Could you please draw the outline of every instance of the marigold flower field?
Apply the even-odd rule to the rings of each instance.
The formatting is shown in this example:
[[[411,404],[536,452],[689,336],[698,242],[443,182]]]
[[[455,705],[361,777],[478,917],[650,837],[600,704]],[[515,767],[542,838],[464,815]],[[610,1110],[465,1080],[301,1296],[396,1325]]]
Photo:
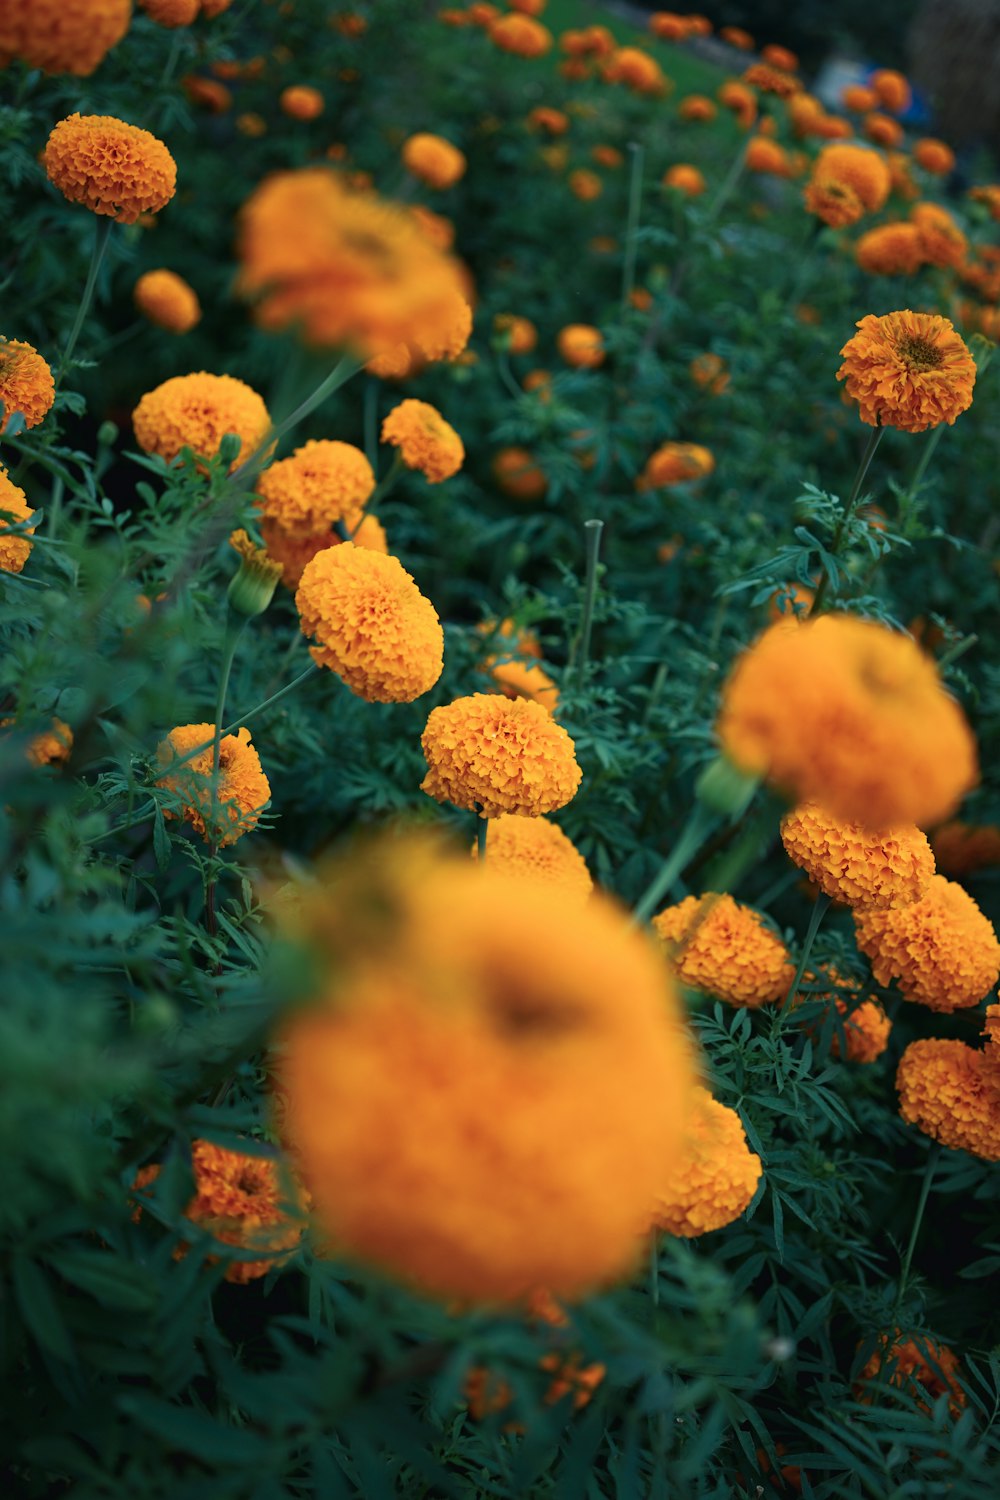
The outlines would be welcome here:
[[[581,0],[433,5],[266,0],[0,0],[0,194],[5,224],[0,362],[0,875],[6,936],[0,1023],[2,1453],[13,1496],[106,1500],[567,1497],[571,1500],[996,1496],[1000,1466],[1000,941],[1000,669],[996,661],[1000,199],[997,166],[920,126],[898,56],[822,101],[786,38],[661,10],[642,29]]]

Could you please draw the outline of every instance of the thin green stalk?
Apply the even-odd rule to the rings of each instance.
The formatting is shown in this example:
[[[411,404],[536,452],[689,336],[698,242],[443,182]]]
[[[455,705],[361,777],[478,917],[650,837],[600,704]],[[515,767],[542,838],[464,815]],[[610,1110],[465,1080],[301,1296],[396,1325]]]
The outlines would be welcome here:
[[[259,446],[229,475],[228,485],[233,486],[251,479],[256,475],[274,446],[285,434],[308,416],[334,392],[362,368],[364,362],[351,355],[344,355],[329,373],[305,399],[286,417],[271,427]]]
[[[957,641],[937,662],[939,672],[962,657],[979,642],[979,635],[971,634]]]
[[[784,1003],[787,1010],[793,1006],[804,975],[813,944],[825,914],[831,903],[830,897],[821,892],[816,899],[807,930],[798,966]]]
[[[734,190],[743,172],[750,137],[748,133],[743,141],[717,194],[710,207],[704,223],[705,228],[714,222]]]
[[[480,863],[484,863],[486,858],[488,830],[489,826],[489,818],[480,814],[478,818],[477,831],[477,856]]]
[[[99,217],[95,226],[95,236],[90,264],[83,292],[69,337],[58,363],[55,375],[55,386],[59,386],[71,359],[92,301],[98,276],[109,241],[114,220],[109,217]]]
[[[227,616],[214,718],[211,789],[211,813],[210,826],[213,831],[209,852],[211,866],[206,882],[205,904],[206,910],[206,926],[210,936],[215,938],[218,929],[215,908],[215,889],[217,878],[215,863],[219,845],[218,830],[219,807],[218,798],[221,755],[222,727],[229,681],[237,646],[247,623],[247,617],[237,615],[230,611]]]
[[[633,911],[633,921],[637,926],[646,923],[667,893],[720,821],[720,817],[700,801],[695,803],[677,842],[658,873],[640,898]]]
[[[313,660],[306,669],[290,682],[235,721],[223,727],[219,741],[238,729],[291,692],[319,668]],[[152,804],[142,812],[107,830],[88,842],[94,846],[143,822],[151,816],[156,806]],[[210,739],[170,763],[164,770],[171,774],[213,746],[214,740]]]
[[[651,1298],[654,1306],[658,1306],[660,1299],[659,1274],[659,1244],[657,1232],[654,1228],[650,1235],[649,1268],[650,1288]]]
[[[589,519],[584,523],[587,553],[582,616],[580,632],[571,651],[567,674],[582,674],[586,669],[589,659],[593,622],[598,584],[598,564],[601,538],[604,522],[598,519]]]
[[[894,1322],[905,1295],[913,1256],[929,1196],[933,1178],[940,1152],[939,1144],[933,1143],[930,1147],[920,1194],[912,1225],[908,1244],[901,1267],[899,1285],[893,1315]]]
[[[50,497],[50,503],[48,508],[47,529],[50,537],[54,536],[58,528],[61,512],[65,486],[61,476],[56,475],[53,480]]]
[[[905,494],[901,500],[899,508],[901,516],[906,516],[910,506],[918,494],[927,470],[945,430],[945,426],[942,422],[934,430],[925,444],[921,458],[912,480]]]
[[[364,382],[363,412],[364,452],[373,470],[376,468],[378,445],[378,410],[379,382],[374,376],[368,376]]]
[[[643,179],[644,149],[640,142],[630,142],[628,148],[631,155],[631,167],[621,302],[623,310],[627,308],[631,294],[634,289],[637,252],[637,240],[641,207]]]
[[[881,438],[886,429],[878,424],[872,429],[856,474],[848,503],[836,529],[830,550],[833,556],[838,557],[845,530],[851,519],[865,479]],[[810,613],[810,617],[819,614],[822,608],[829,582],[829,573],[825,571],[818,586]]]

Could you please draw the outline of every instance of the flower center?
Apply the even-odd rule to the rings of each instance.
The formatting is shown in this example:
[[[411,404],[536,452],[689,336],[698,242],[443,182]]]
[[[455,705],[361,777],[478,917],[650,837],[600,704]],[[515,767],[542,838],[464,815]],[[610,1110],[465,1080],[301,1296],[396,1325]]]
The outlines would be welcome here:
[[[919,370],[938,368],[942,362],[942,351],[929,340],[916,336],[908,336],[899,340],[896,346],[898,355],[909,365]]]

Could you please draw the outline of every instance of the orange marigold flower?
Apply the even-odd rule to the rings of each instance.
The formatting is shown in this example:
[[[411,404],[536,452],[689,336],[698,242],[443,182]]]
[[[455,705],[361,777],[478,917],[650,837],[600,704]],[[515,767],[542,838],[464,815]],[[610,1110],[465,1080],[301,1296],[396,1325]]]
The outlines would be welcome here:
[[[214,458],[225,434],[235,434],[241,438],[241,448],[230,469],[235,468],[261,445],[270,429],[270,418],[262,398],[246,384],[235,377],[197,372],[171,378],[144,395],[132,415],[136,439],[144,451],[157,454],[170,464],[186,445],[202,460]]]
[[[260,1259],[228,1261],[224,1279],[240,1285],[263,1276],[286,1260],[300,1242],[304,1227],[305,1197],[276,1158],[231,1151],[207,1141],[196,1140],[191,1148],[196,1193],[184,1209],[184,1217],[222,1243],[243,1250],[259,1252]],[[161,1168],[156,1164],[140,1169],[133,1186],[133,1193],[140,1192],[156,1180]],[[180,1246],[179,1254],[186,1253],[187,1245]]]
[[[805,993],[800,990],[794,1003],[796,1007],[808,1001],[817,1002],[833,1007],[842,1019],[842,1030],[846,1045],[846,1061],[868,1064],[875,1061],[886,1051],[891,1030],[891,1023],[882,1005],[876,1000],[865,1000],[859,1005],[855,1003],[859,988],[856,982],[846,979],[831,964],[819,965],[819,976],[808,971],[803,978],[811,986],[817,985],[821,980],[833,986],[829,992],[812,991]],[[831,1038],[830,1054],[835,1057],[841,1057],[841,1036],[836,1031]],[[814,1034],[815,1026],[807,1026],[807,1032]]]
[[[53,717],[51,728],[34,737],[28,746],[27,755],[30,762],[37,766],[67,763],[72,752],[74,741],[73,733],[69,725],[57,717]]]
[[[872,111],[879,101],[877,93],[872,89],[864,85],[853,84],[845,87],[842,92],[841,99],[843,106],[853,113],[863,114]]]
[[[844,182],[834,178],[814,178],[806,186],[803,196],[806,209],[834,228],[841,228],[857,222],[863,215],[864,207],[854,190]]]
[[[575,368],[593,369],[603,364],[606,357],[602,333],[596,328],[590,325],[572,324],[566,326],[559,331],[556,341],[559,352],[566,363]]]
[[[316,663],[336,673],[354,693],[370,702],[411,702],[435,685],[443,668],[443,631],[434,607],[395,557],[345,542],[318,552],[304,567],[295,597],[302,632],[319,642],[310,649]]]
[[[519,1305],[540,1285],[560,1299],[575,1300],[632,1269],[642,1250],[642,1230],[664,1168],[680,1138],[693,1071],[676,995],[644,936],[603,896],[582,904],[558,887],[498,869],[408,849],[396,840],[375,855],[349,861],[303,902],[315,945],[331,955],[331,979],[319,1003],[299,1009],[280,1038],[279,1077],[284,1134],[333,1246],[345,1256],[371,1263],[434,1296],[469,1303]]]
[[[156,269],[143,274],[136,283],[133,294],[137,308],[151,322],[170,333],[181,334],[189,331],[201,320],[201,307],[196,293],[184,279],[169,269]]]
[[[527,663],[514,659],[499,661],[495,658],[488,658],[483,664],[484,670],[489,670],[500,691],[510,698],[526,698],[542,704],[553,715],[558,709],[559,696],[556,684],[537,663]]]
[[[889,169],[883,157],[877,152],[862,146],[836,143],[821,150],[815,162],[814,176],[835,179],[850,187],[857,195],[866,211],[875,212],[885,204],[891,185]]]
[[[861,236],[855,247],[855,257],[860,268],[870,274],[885,275],[913,275],[925,262],[924,239],[917,225],[901,222],[894,222],[874,227]]]
[[[677,1236],[696,1237],[731,1224],[746,1210],[757,1188],[762,1170],[760,1158],[750,1151],[739,1114],[713,1098],[707,1089],[696,1085],[679,1147],[664,1185],[658,1190],[653,1221],[656,1228]]]
[[[524,448],[514,446],[502,449],[495,455],[491,466],[492,474],[498,486],[508,497],[527,502],[543,499],[548,489],[548,480],[532,454]]]
[[[318,118],[324,111],[325,103],[322,93],[316,88],[306,85],[290,85],[281,91],[279,98],[279,105],[283,113],[297,120],[308,121]]]
[[[687,196],[698,196],[706,191],[706,183],[703,175],[698,168],[690,164],[679,163],[670,167],[663,176],[662,181],[663,186],[679,191]]]
[[[870,83],[882,105],[893,114],[903,114],[909,107],[912,101],[912,95],[909,83],[903,74],[894,70],[884,69],[875,72],[871,78]]]
[[[455,358],[467,345],[472,320],[457,261],[436,248],[410,211],[367,192],[352,192],[326,167],[311,167],[271,175],[245,203],[241,217],[241,291],[259,298],[257,310],[261,325],[274,329],[297,323],[308,342],[320,346],[347,344],[370,356],[407,344],[430,360]]]
[[[880,1334],[875,1350],[861,1371],[854,1393],[859,1402],[869,1405],[874,1398],[865,1391],[866,1382],[879,1380],[901,1389],[908,1387],[928,1396],[935,1401],[943,1395],[947,1395],[949,1410],[953,1419],[959,1416],[967,1398],[957,1378],[960,1368],[959,1361],[951,1349],[922,1336],[907,1337],[897,1328],[892,1335]],[[929,1415],[930,1408],[925,1401],[917,1401],[918,1409]]]
[[[725,26],[720,29],[719,36],[721,40],[739,50],[752,51],[755,45],[753,36],[743,28],[732,26]]]
[[[261,474],[257,482],[262,517],[280,526],[287,533],[302,538],[325,532],[328,538],[325,545],[332,545],[331,526],[342,520],[350,531],[360,521],[362,509],[375,488],[375,476],[365,454],[355,446],[336,440],[310,440],[288,458],[272,464]]]
[[[798,79],[785,71],[762,62],[751,65],[742,76],[743,82],[756,88],[765,93],[771,93],[782,98],[787,98],[802,89]]]
[[[755,135],[748,141],[745,159],[747,169],[757,173],[784,176],[789,175],[789,163],[786,151],[778,142],[761,135]],[[807,196],[807,207],[812,207]]]
[[[53,717],[50,728],[33,737],[28,744],[25,752],[27,760],[33,765],[39,767],[52,764],[63,764],[68,762],[73,748],[74,736],[70,726],[57,717]],[[0,729],[9,727],[16,722],[11,718],[0,719]],[[2,496],[0,496],[0,508],[2,508]]]
[[[623,84],[635,93],[652,96],[661,96],[667,93],[674,85],[667,79],[655,58],[640,48],[627,46],[615,49],[603,66],[603,77],[610,82]]]
[[[595,172],[582,168],[573,171],[567,179],[570,190],[580,201],[592,201],[601,195],[603,188],[602,180]]]
[[[591,158],[600,165],[612,169],[620,167],[624,160],[622,153],[615,147],[605,144],[597,144],[591,148]]]
[[[510,814],[503,814],[491,820],[486,858],[492,869],[501,869],[511,874],[545,882],[558,888],[568,896],[581,902],[587,901],[593,890],[593,883],[585,861],[570,839],[557,825],[544,817],[533,818]],[[478,859],[478,845],[472,847],[472,856]]]
[[[710,475],[715,469],[714,455],[706,448],[696,444],[669,442],[662,445],[650,457],[634,483],[638,492],[694,482]]]
[[[421,740],[429,769],[420,787],[428,796],[492,818],[508,812],[534,818],[562,807],[575,796],[582,776],[572,739],[543,705],[526,698],[477,693],[436,708],[430,714]]]
[[[200,8],[200,0],[139,0],[140,6],[153,22],[167,29],[174,29],[190,25],[197,18]]]
[[[514,314],[498,314],[494,317],[493,324],[495,333],[500,336],[508,353],[515,355],[525,354],[534,350],[537,344],[537,329],[529,319]]]
[[[958,1040],[927,1038],[910,1043],[902,1055],[896,1077],[901,1117],[934,1140],[951,1149],[963,1149],[984,1160],[1000,1161],[1000,1072],[992,1055],[996,1049],[991,1042],[985,1050],[975,1049]]]
[[[788,855],[830,899],[861,910],[896,907],[917,900],[925,891],[935,871],[935,860],[926,835],[914,825],[903,825],[876,832],[857,822],[840,820],[815,803],[803,803],[784,816],[781,825],[781,839]]]
[[[443,190],[452,186],[461,179],[465,172],[467,164],[464,154],[447,140],[430,132],[420,132],[409,137],[404,143],[402,149],[402,161],[411,174],[430,187]]]
[[[41,422],[52,407],[54,399],[54,382],[51,370],[47,362],[30,343],[0,337],[0,400],[3,404],[3,417],[0,423],[0,432],[5,431],[15,413],[22,414],[25,428],[33,428]]]
[[[259,138],[267,133],[267,124],[263,117],[255,112],[244,112],[236,117],[235,124],[238,131],[249,138]]]
[[[22,489],[11,481],[6,468],[0,464],[0,571],[17,574],[21,573],[30,554],[33,544],[29,539],[35,528],[10,535],[11,526],[31,519],[33,512]]]
[[[270,788],[247,728],[240,728],[235,734],[222,736],[220,747],[218,784],[213,797],[213,749],[214,725],[203,723],[176,727],[157,748],[157,763],[161,773],[156,782],[180,797],[181,813],[165,808],[165,817],[182,816],[208,842],[217,842],[220,848],[229,846],[255,827],[270,797]],[[199,746],[206,746],[175,770],[171,769],[174,762],[187,756]]]
[[[721,396],[729,383],[729,372],[726,368],[726,362],[720,354],[696,354],[688,367],[688,374],[697,386],[715,396]]]
[[[513,13],[501,17],[490,25],[488,34],[491,41],[500,49],[518,56],[532,59],[542,56],[550,50],[553,42],[553,36],[544,25],[529,16]]]
[[[930,825],[948,816],[977,781],[976,744],[960,708],[943,688],[936,666],[911,638],[879,624],[838,613],[800,622],[785,619],[771,626],[738,660],[725,686],[717,729],[727,756],[748,775],[763,775],[798,801],[818,801],[838,817],[878,828],[907,823]]]
[[[112,217],[121,223],[134,223],[142,213],[160,211],[173,196],[176,188],[176,163],[164,144],[153,134],[111,116],[73,114],[59,122],[50,134],[41,159],[47,176],[69,201],[82,204],[95,213]]]
[[[967,347],[949,320],[941,316],[904,310],[881,316],[867,315],[856,324],[860,331],[840,350],[844,360],[836,378],[845,380],[848,396],[858,401],[861,420],[871,425],[893,426],[909,432],[920,432],[946,421],[949,425],[972,404],[976,365]]]
[[[30,68],[37,68],[48,74],[90,75],[125,34],[131,19],[131,0],[6,0],[0,11],[0,65],[10,57],[18,57]]]
[[[872,112],[863,119],[863,129],[865,134],[874,144],[887,148],[897,148],[903,140],[905,134],[899,123],[887,115],[877,112]]]
[[[651,922],[655,934],[665,943],[679,978],[684,984],[718,997],[732,1005],[754,1008],[778,998],[787,991],[795,971],[784,943],[766,926],[759,914],[725,894],[707,893],[701,897],[690,896],[658,913]]]
[[[795,73],[799,67],[799,58],[793,51],[779,44],[767,44],[762,48],[761,55],[763,62],[788,73]]]
[[[944,142],[933,138],[924,138],[914,143],[912,150],[913,157],[922,168],[932,174],[946,176],[954,170],[955,156],[951,148]]]
[[[224,114],[232,107],[233,99],[231,91],[222,83],[216,79],[199,77],[195,75],[187,75],[180,80],[186,96],[193,105],[215,114]]]
[[[338,544],[342,539],[328,528],[315,532],[289,530],[278,521],[265,516],[260,519],[260,528],[267,552],[282,569],[282,582],[290,589],[297,588],[306,564],[320,552]],[[384,554],[389,551],[385,530],[375,516],[363,516],[350,532],[349,539],[357,546]]]
[[[957,267],[964,263],[968,250],[968,242],[966,236],[948,211],[934,203],[918,203],[911,210],[910,217],[919,232],[923,257],[930,264],[940,268]]]
[[[740,125],[745,129],[749,129],[755,122],[757,115],[757,98],[753,90],[737,80],[728,80],[717,89],[717,97],[722,105],[734,113]]]
[[[407,468],[421,472],[432,483],[439,483],[457,473],[464,462],[465,452],[460,436],[431,404],[408,398],[394,408],[383,421],[381,432],[382,441],[395,446]]]
[[[715,119],[717,114],[717,108],[713,101],[705,95],[697,94],[692,94],[681,100],[678,106],[678,114],[681,119],[690,122],[709,122]]]
[[[658,39],[670,42],[677,42],[686,39],[689,33],[688,19],[675,13],[662,11],[652,13],[649,18],[648,24],[650,32]]]
[[[955,820],[937,829],[930,842],[940,871],[946,875],[960,877],[986,867],[1000,865],[1000,828],[996,825],[978,826]]]
[[[904,997],[938,1011],[948,1012],[977,1005],[1000,978],[1000,946],[991,923],[963,887],[935,874],[922,897],[909,904],[884,911],[854,912],[858,947],[869,957],[877,983],[887,985],[895,978]]]
[[[561,111],[547,106],[537,106],[530,111],[527,120],[529,126],[542,130],[551,135],[558,136],[564,134],[569,128],[569,117]]]
[[[703,15],[695,13],[690,13],[684,17],[689,35],[697,37],[705,37],[711,35],[713,29],[711,21]]]

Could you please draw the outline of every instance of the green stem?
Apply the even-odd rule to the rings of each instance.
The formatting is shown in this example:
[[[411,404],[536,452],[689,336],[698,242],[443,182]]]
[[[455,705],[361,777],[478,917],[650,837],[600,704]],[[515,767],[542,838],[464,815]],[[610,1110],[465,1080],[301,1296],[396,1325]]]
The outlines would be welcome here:
[[[264,700],[238,719],[225,727],[223,731],[223,735],[228,735],[247,723],[252,719],[290,693],[301,683],[319,669],[318,663],[313,660],[307,668],[282,688]]]
[[[271,427],[258,447],[229,476],[227,483],[231,486],[251,480],[256,476],[272,449],[286,433],[307,417],[333,393],[363,367],[363,362],[351,355],[344,355],[313,391],[286,417]]]
[[[928,467],[945,430],[943,422],[937,426],[926,443],[919,463],[909,487],[900,502],[899,510],[902,517],[906,516],[910,506],[918,494]]]
[[[47,529],[50,537],[54,536],[58,528],[61,512],[65,487],[62,478],[58,475],[53,478],[47,522]]]
[[[659,1275],[659,1248],[658,1231],[654,1229],[650,1234],[649,1267],[650,1288],[651,1298],[654,1306],[658,1306],[660,1298]]]
[[[114,220],[109,217],[100,217],[95,226],[95,235],[90,265],[82,296],[69,337],[58,364],[55,377],[55,386],[59,386],[71,359],[92,301],[100,268],[108,245]]]
[[[851,519],[865,479],[879,443],[885,430],[880,424],[873,428],[869,437],[856,474],[849,500],[835,531],[830,550],[833,556],[838,557],[844,534]],[[819,614],[822,608],[829,581],[829,573],[825,571],[817,589],[809,617]]]
[[[634,289],[637,252],[637,239],[641,206],[643,180],[644,148],[640,142],[630,142],[628,148],[631,155],[631,167],[627,221],[621,302],[623,310],[627,308],[631,294]]]
[[[705,228],[714,222],[734,190],[743,172],[750,137],[748,133],[741,145],[719,190],[710,207],[704,223]]]
[[[911,1229],[910,1237],[901,1267],[899,1286],[893,1314],[893,1322],[905,1295],[911,1264],[928,1199],[940,1151],[938,1144],[933,1142],[930,1147],[920,1194]]]
[[[481,864],[485,862],[487,849],[487,840],[489,824],[489,818],[481,814],[478,816],[477,833],[477,855],[478,859]]]
[[[584,524],[587,551],[583,606],[580,632],[571,652],[567,675],[585,672],[589,659],[593,622],[598,584],[598,561],[604,521],[597,519],[589,519]]]
[[[959,659],[969,650],[979,642],[979,636],[973,633],[959,640],[939,659],[937,664],[939,673]]]
[[[364,452],[374,472],[376,467],[378,444],[378,408],[379,382],[374,376],[368,376],[364,384],[363,407]]]
[[[223,731],[222,726],[229,681],[237,646],[247,623],[246,616],[238,616],[230,611],[227,615],[223,644],[221,668],[215,708],[211,782],[211,813],[210,826],[212,834],[209,850],[211,866],[206,882],[205,902],[206,926],[210,936],[214,938],[218,930],[215,906],[215,890],[217,879],[215,863],[219,845],[218,819],[219,815],[218,792]]]
[[[679,877],[719,822],[719,816],[701,802],[695,802],[680,837],[658,873],[640,898],[633,911],[633,920],[636,925],[645,924],[655,911],[663,897]]]
[[[318,668],[314,660],[305,670],[290,682],[235,721],[223,727],[219,741],[238,729],[291,692]],[[153,804],[136,816],[107,830],[88,842],[92,847],[147,820],[156,809]],[[184,765],[213,746],[215,740],[208,740],[170,763],[164,770],[164,774],[172,774]]]
[[[824,893],[820,893],[816,899],[807,930],[799,962],[795,974],[784,1003],[786,1009],[792,1009],[805,971],[815,938],[818,932],[824,916],[831,903],[831,898]]]

